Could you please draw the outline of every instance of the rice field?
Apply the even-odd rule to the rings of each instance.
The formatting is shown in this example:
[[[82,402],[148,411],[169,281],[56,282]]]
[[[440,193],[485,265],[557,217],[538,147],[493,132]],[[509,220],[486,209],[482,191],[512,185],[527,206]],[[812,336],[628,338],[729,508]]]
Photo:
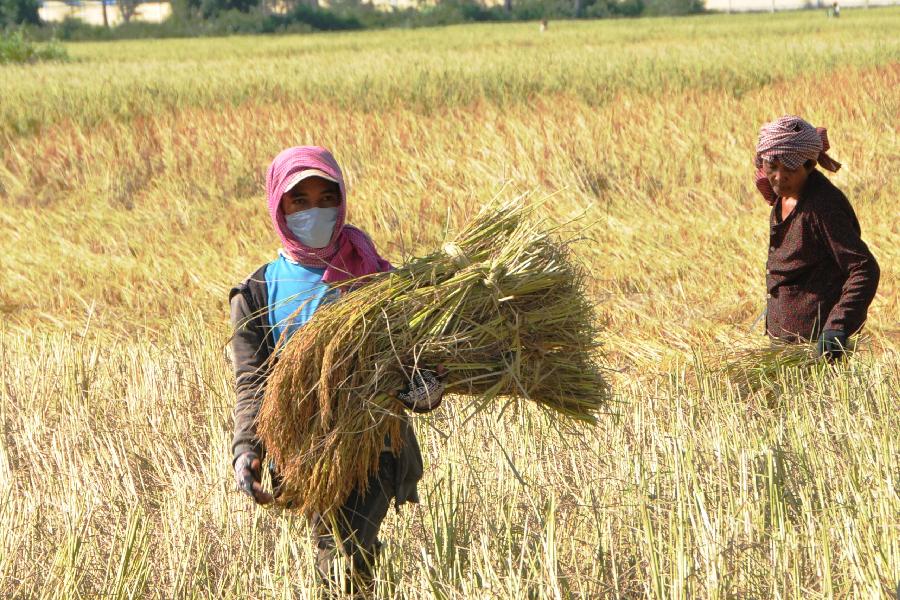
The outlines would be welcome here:
[[[602,330],[603,359],[615,397],[610,412],[593,427],[572,429],[524,405],[471,416],[468,399],[450,397],[438,412],[414,419],[426,463],[421,503],[389,514],[377,591],[382,598],[892,598],[900,577],[900,282],[900,140],[900,9],[847,10],[838,21],[812,13],[553,23],[543,36],[535,24],[475,25],[437,29],[280,37],[69,44],[70,63],[0,66],[0,598],[318,598],[305,520],[256,507],[234,487],[230,461],[232,373],[223,352],[229,337],[227,289],[273,256],[278,246],[264,207],[263,172],[280,148],[314,142],[331,148],[348,175],[350,221],[366,229],[392,263],[429,253],[493,198],[527,193],[553,197],[541,210],[554,223],[580,215],[585,234],[577,246]],[[759,124],[789,111],[828,128],[834,155],[845,167],[832,178],[852,201],[883,275],[856,359],[833,369],[772,368],[764,390],[749,390],[721,367],[732,350],[765,343],[757,317],[763,308],[768,209],[752,184],[752,151]]]

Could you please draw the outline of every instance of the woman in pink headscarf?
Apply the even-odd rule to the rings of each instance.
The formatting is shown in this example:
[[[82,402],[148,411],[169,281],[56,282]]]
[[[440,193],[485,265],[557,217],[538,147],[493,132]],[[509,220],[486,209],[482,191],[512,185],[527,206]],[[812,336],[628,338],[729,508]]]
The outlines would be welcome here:
[[[756,151],[756,186],[771,207],[769,248],[766,273],[767,293],[766,330],[771,337],[794,342],[816,341],[820,355],[833,360],[843,355],[849,336],[857,332],[865,323],[868,308],[876,292],[880,273],[876,260],[861,238],[861,229],[853,208],[845,196],[815,166],[834,172],[842,166],[827,154],[829,143],[825,128],[814,127],[800,117],[787,115],[761,127]]]
[[[281,242],[279,254],[230,291],[231,317],[235,331],[232,342],[237,398],[234,412],[233,463],[238,487],[260,505],[272,502],[272,496],[261,487],[260,473],[265,451],[256,434],[256,421],[273,356],[279,347],[309,320],[315,311],[341,293],[339,283],[391,269],[390,264],[380,256],[368,234],[346,223],[348,212],[346,189],[342,172],[331,153],[320,147],[305,146],[285,149],[273,161],[266,174],[267,207],[273,227]],[[370,585],[379,528],[393,499],[395,505],[418,501],[417,484],[422,474],[422,458],[411,426],[405,427],[401,452],[393,454],[391,440],[386,439],[377,474],[372,477],[365,493],[355,491],[334,516],[310,515],[318,553],[317,566],[324,582],[330,585],[342,579],[357,587]],[[439,406],[444,388],[437,373],[422,370],[397,397],[413,412],[426,412]],[[343,577],[334,572],[338,554],[347,558],[351,577]]]

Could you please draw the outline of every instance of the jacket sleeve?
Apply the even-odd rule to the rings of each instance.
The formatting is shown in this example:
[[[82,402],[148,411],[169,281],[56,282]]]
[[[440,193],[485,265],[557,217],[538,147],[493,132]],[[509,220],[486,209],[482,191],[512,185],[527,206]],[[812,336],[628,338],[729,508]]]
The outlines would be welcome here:
[[[263,453],[262,445],[256,434],[256,420],[261,405],[268,373],[268,363],[265,348],[265,333],[255,326],[247,301],[243,294],[237,293],[231,297],[231,320],[234,332],[231,342],[233,362],[236,378],[236,402],[234,410],[234,431],[232,443],[233,462],[242,454],[248,451],[256,452],[261,458]]]
[[[848,202],[846,209],[838,204],[829,203],[819,215],[818,224],[822,237],[832,257],[840,271],[846,278],[843,284],[840,297],[828,315],[823,328],[842,331],[849,335],[858,331],[863,325],[866,319],[868,308],[874,298],[880,278],[880,270],[876,260],[865,243],[861,239],[859,226]]]

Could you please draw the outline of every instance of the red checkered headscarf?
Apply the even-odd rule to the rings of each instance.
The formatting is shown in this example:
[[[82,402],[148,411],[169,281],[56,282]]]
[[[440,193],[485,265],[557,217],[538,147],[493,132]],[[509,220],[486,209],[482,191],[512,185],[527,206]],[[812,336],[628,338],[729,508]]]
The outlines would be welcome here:
[[[798,116],[786,115],[761,127],[757,146],[755,162],[757,168],[755,180],[757,188],[771,206],[778,199],[763,170],[763,162],[777,160],[790,169],[800,168],[807,160],[814,160],[825,169],[835,172],[842,166],[825,152],[830,148],[826,128],[816,128]]]
[[[285,149],[275,157],[266,174],[266,185],[268,210],[276,232],[281,239],[284,250],[293,259],[306,267],[325,268],[323,281],[330,283],[389,270],[392,266],[379,255],[373,243],[367,234],[358,228],[345,224],[346,212],[346,191],[342,171],[329,150],[315,146],[303,146]],[[281,206],[281,199],[287,185],[295,174],[307,169],[318,169],[335,179],[339,187],[341,199],[334,231],[328,245],[323,248],[311,248],[301,243],[288,228]]]

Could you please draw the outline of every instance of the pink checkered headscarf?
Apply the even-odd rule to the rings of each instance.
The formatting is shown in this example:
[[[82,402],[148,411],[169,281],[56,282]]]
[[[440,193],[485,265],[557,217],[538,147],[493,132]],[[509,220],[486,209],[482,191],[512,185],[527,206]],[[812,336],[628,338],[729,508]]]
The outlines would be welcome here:
[[[358,228],[345,224],[347,197],[343,174],[337,162],[328,150],[315,146],[302,146],[285,149],[275,157],[266,174],[266,186],[268,210],[275,229],[287,254],[302,265],[315,268],[325,268],[323,281],[330,283],[389,270],[392,266],[379,255],[373,243],[367,234]],[[318,169],[333,177],[338,183],[341,197],[336,224],[329,244],[323,248],[311,248],[304,245],[293,235],[288,227],[280,204],[285,186],[294,174],[307,169]]]
[[[755,161],[757,169],[755,178],[756,186],[769,204],[774,204],[777,198],[763,170],[763,161],[772,161],[777,160],[790,169],[800,168],[807,160],[814,160],[825,169],[835,172],[842,166],[825,152],[830,148],[826,129],[814,127],[798,116],[786,115],[770,123],[765,124],[760,130]]]

